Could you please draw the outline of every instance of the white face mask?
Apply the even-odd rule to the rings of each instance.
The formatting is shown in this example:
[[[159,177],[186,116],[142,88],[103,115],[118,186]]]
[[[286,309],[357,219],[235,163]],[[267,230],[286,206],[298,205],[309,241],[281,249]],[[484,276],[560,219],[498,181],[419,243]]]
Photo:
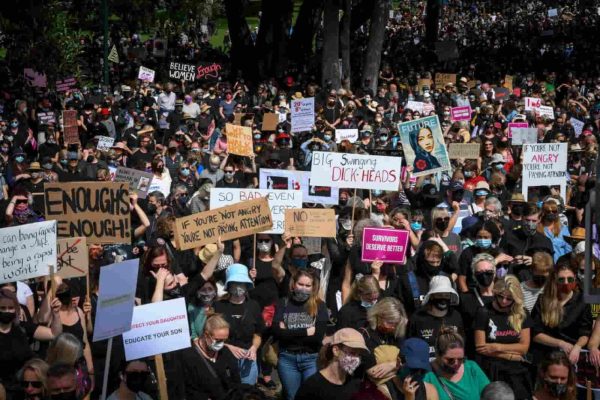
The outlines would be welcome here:
[[[224,341],[213,341],[213,343],[212,343],[207,347],[211,348],[209,349],[215,352],[219,352],[224,346]]]
[[[270,251],[272,246],[272,242],[260,242],[257,244],[257,248],[259,252],[266,253]]]

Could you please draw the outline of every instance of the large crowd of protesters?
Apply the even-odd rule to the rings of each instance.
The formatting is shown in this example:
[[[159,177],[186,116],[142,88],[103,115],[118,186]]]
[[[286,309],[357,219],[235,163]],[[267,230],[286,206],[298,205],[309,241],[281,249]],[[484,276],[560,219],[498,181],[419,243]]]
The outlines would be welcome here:
[[[1,87],[0,136],[0,228],[45,221],[44,184],[59,182],[111,182],[119,165],[151,173],[155,187],[144,200],[131,193],[132,243],[89,246],[90,293],[83,279],[54,279],[55,297],[42,279],[0,283],[0,399],[59,400],[98,398],[107,363],[109,400],[158,399],[157,373],[153,359],[125,360],[122,337],[116,337],[109,360],[106,340],[92,343],[101,267],[125,260],[140,259],[136,305],[185,298],[192,342],[190,348],[163,354],[167,390],[170,399],[331,399],[432,399],[455,400],[502,399],[573,400],[585,395],[587,379],[596,398],[600,398],[600,305],[583,302],[585,251],[592,247],[590,287],[600,289],[600,251],[596,227],[586,243],[585,209],[595,185],[600,127],[600,74],[596,34],[600,15],[582,1],[569,6],[558,1],[556,17],[544,2],[534,1],[500,8],[493,2],[446,1],[442,7],[440,41],[456,40],[458,56],[441,62],[424,43],[424,2],[413,2],[391,15],[376,91],[359,76],[342,80],[341,86],[319,84],[309,70],[284,71],[283,76],[253,83],[228,72],[225,60],[219,79],[176,83],[151,55],[144,65],[157,68],[156,82],[134,81],[140,61],[126,58],[110,72],[119,83],[111,88],[79,85],[61,93],[47,88],[33,88],[16,79]],[[175,236],[175,219],[209,210],[212,188],[258,188],[260,168],[309,171],[314,151],[402,157],[402,181],[396,191],[339,188],[338,205],[304,202],[304,208],[331,208],[336,212],[336,238],[321,238],[319,250],[309,249],[302,237],[261,233],[180,251]],[[439,118],[445,143],[472,143],[481,146],[478,159],[452,159],[449,170],[415,177],[405,158],[397,124],[433,115]],[[567,143],[566,197],[554,186],[534,187],[524,197],[522,146],[513,146],[507,130],[510,122],[522,122],[537,130],[538,143]],[[410,238],[406,264],[361,261],[361,242],[366,226],[408,230]],[[254,156],[244,157],[228,153],[226,123],[236,123],[252,129]],[[315,98],[315,121],[312,131],[291,132],[291,100]],[[61,111],[76,109],[79,143],[65,145]],[[200,45],[184,33],[168,47],[167,54],[181,54]],[[537,98],[554,110],[553,118],[525,109],[525,97]],[[452,122],[451,108],[470,105],[473,114],[470,121]],[[338,129],[358,129],[359,137],[355,142],[335,140]],[[276,112],[279,122],[273,130],[263,130],[263,115]],[[138,45],[139,35],[125,34],[117,47]],[[456,80],[435,84],[435,73],[456,73]],[[97,148],[105,136],[115,140],[109,148]],[[503,92],[507,74],[513,78],[510,93]],[[424,103],[421,110],[406,108],[408,101]],[[584,365],[596,371],[595,377],[582,374]]]

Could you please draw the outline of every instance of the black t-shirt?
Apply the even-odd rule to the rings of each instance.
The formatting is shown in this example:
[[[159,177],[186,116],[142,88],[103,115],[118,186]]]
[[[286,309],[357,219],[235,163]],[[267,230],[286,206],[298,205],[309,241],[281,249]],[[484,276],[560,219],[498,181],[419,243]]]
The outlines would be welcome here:
[[[250,293],[251,298],[257,301],[262,310],[265,306],[274,304],[277,300],[279,291],[277,284],[273,276],[272,269],[272,261],[267,262],[257,259],[255,264],[257,273],[255,281],[255,288]]]
[[[27,360],[34,356],[29,344],[29,338],[33,337],[38,325],[26,322],[21,322],[18,327],[13,324],[11,330],[7,333],[0,333],[0,379],[6,386],[6,382],[16,381],[15,375]]]
[[[220,400],[226,399],[228,390],[241,383],[239,370],[237,360],[225,346],[219,353],[214,363],[199,354],[196,348],[188,349],[182,353],[182,358],[181,362],[186,395],[187,399],[196,399],[201,400],[205,399]]]
[[[323,377],[321,373],[317,372],[305,381],[302,384],[295,397],[295,400],[329,400],[333,399],[338,400],[350,400],[353,394],[355,394],[360,388],[360,379],[347,378],[345,383],[342,385],[333,384]]]
[[[360,301],[351,301],[340,308],[338,315],[338,319],[337,321],[336,330],[344,328],[352,328],[358,330],[362,328],[367,326],[367,309],[361,306]]]
[[[432,315],[427,312],[426,307],[422,307],[414,313],[409,322],[408,337],[419,337],[426,341],[430,347],[430,358],[435,357],[435,343],[442,327],[453,327],[462,335],[464,335],[464,327],[462,319],[459,313],[450,307],[445,317],[437,317]]]
[[[509,322],[509,314],[500,312],[491,305],[488,307],[480,308],[477,312],[473,326],[474,330],[481,330],[486,332],[486,343],[513,344],[519,343],[521,333],[524,329],[528,329],[533,326],[533,322],[527,311],[525,319],[522,323],[521,332],[514,331]]]
[[[313,317],[307,312],[305,303],[300,303],[288,298],[279,301],[276,306],[275,314],[272,325],[275,337],[279,339],[280,350],[285,350],[294,352],[317,353],[321,346],[323,337],[325,333],[328,320],[328,314],[327,309],[324,303],[320,303],[317,310],[317,315]],[[307,334],[307,329],[315,326],[315,333],[309,337]],[[280,329],[280,322],[284,322],[286,329]]]
[[[264,323],[260,307],[256,301],[249,299],[241,304],[234,304],[225,299],[215,303],[215,311],[222,314],[230,325],[230,334],[228,343],[232,345],[247,349],[252,345],[253,334],[261,335],[264,328]]]

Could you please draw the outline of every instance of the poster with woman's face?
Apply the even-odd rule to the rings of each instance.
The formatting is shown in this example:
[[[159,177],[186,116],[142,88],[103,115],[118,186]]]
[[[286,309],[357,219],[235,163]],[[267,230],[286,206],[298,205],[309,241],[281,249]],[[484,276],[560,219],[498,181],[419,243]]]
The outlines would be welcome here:
[[[407,165],[413,167],[413,176],[419,176],[426,175],[450,169],[450,162],[443,136],[439,120],[437,115],[411,121],[400,123],[398,127],[405,157]]]

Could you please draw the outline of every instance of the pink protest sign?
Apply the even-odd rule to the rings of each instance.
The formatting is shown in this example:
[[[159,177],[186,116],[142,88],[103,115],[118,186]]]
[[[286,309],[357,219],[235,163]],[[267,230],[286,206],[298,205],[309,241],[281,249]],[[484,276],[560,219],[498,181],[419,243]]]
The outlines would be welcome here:
[[[405,230],[401,230],[381,228],[372,228],[366,227],[363,232],[362,251],[362,262],[370,262],[378,260],[387,263],[405,264],[406,260],[406,256],[409,238],[409,232]]]
[[[508,133],[507,137],[510,139],[512,138],[513,134],[512,129],[524,128],[528,128],[529,126],[527,122],[512,122],[508,124]]]
[[[451,110],[451,117],[452,121],[469,121],[471,118],[471,107],[469,106],[461,106],[459,107],[453,107]]]

